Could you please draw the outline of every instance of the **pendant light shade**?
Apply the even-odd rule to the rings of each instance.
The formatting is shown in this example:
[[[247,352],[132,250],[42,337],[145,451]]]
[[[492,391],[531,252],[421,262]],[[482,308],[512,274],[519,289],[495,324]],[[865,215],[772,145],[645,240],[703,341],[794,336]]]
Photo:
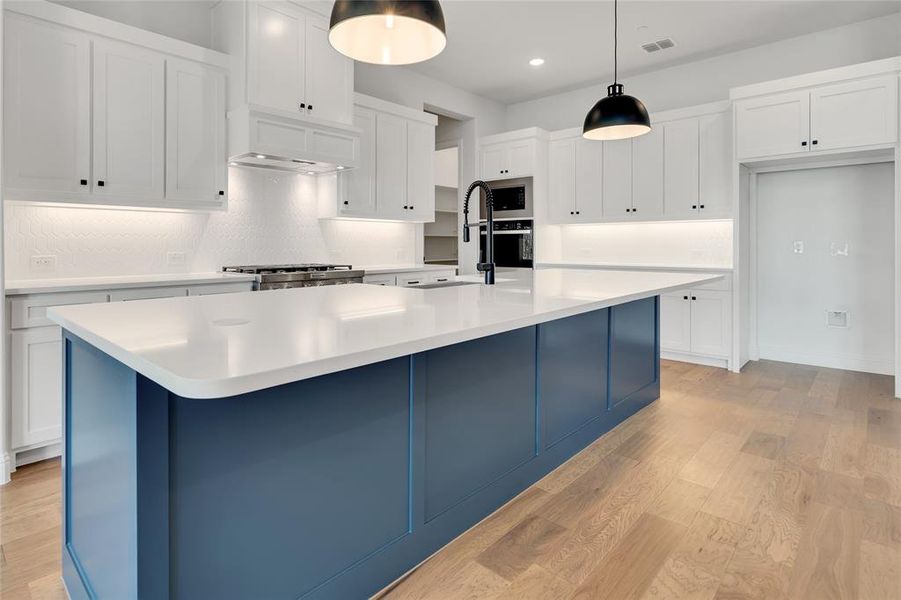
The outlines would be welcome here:
[[[390,0],[337,0],[333,6],[330,22],[329,40],[332,46],[341,53],[355,60],[368,63],[386,65],[402,65],[416,63],[430,59],[442,52],[447,42],[443,11],[438,1]]]
[[[617,82],[618,68],[618,1],[614,0],[614,82],[607,87],[607,96],[598,101],[587,114],[583,126],[583,137],[592,140],[615,140],[635,137],[651,132],[650,118],[644,104],[636,98],[623,93],[623,85]]]
[[[597,102],[586,116],[583,127],[583,137],[592,140],[614,140],[635,137],[648,133],[651,129],[649,115],[643,103],[636,98],[623,93],[623,86],[619,84],[613,84],[608,87],[608,95]]]

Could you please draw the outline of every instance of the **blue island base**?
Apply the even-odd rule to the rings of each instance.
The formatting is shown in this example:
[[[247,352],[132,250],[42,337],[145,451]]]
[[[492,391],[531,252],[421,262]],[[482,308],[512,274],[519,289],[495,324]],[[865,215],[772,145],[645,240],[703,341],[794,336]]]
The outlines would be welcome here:
[[[659,395],[658,300],[650,298],[328,375],[229,398],[200,400],[178,397],[69,333],[65,332],[64,579],[71,598],[129,599],[236,599],[365,598],[378,591]]]

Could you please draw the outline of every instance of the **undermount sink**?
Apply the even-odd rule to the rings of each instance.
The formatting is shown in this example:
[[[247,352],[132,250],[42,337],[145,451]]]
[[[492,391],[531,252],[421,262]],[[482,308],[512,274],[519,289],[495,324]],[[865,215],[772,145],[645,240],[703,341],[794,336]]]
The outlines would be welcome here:
[[[450,287],[455,287],[469,285],[480,285],[480,282],[470,281],[448,281],[446,282],[441,282],[424,284],[413,286],[409,286],[419,289],[430,289]]]

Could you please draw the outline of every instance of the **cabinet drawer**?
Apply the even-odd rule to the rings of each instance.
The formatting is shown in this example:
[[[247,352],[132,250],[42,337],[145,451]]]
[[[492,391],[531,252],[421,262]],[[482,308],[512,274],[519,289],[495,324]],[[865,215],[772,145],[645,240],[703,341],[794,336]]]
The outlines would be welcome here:
[[[363,283],[367,284],[385,286],[395,286],[397,283],[395,275],[368,275],[364,276]]]
[[[397,276],[397,286],[411,286],[433,282],[433,280],[430,273],[419,273],[409,274],[402,276]]]
[[[447,271],[441,271],[429,273],[429,281],[439,283],[453,280],[455,276],[455,273],[452,269]]]
[[[197,296],[217,294],[244,292],[252,290],[252,282],[247,281],[245,282],[234,282],[226,283],[206,284],[191,286],[186,289],[189,296]]]
[[[97,292],[75,292],[40,294],[13,297],[9,300],[10,310],[10,329],[16,329],[54,325],[46,316],[47,308],[59,306],[107,302],[109,299],[107,291]]]
[[[111,291],[109,295],[110,301],[127,301],[147,299],[152,299],[185,296],[189,293],[187,287],[153,287],[151,288],[143,288],[119,290]]]

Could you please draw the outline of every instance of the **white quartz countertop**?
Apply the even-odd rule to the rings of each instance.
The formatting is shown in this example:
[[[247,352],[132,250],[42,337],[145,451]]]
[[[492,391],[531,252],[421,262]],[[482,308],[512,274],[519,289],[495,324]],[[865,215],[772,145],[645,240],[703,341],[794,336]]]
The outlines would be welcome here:
[[[536,271],[529,281],[503,281],[492,287],[481,284],[435,289],[423,289],[356,284],[50,308],[48,316],[66,329],[169,390],[187,398],[216,398],[240,394],[529,326],[720,279],[723,275],[651,272],[548,269]]]
[[[406,265],[364,265],[360,266],[354,265],[354,269],[360,269],[364,270],[366,275],[376,275],[390,273],[415,272],[420,271],[444,271],[457,269],[457,265],[414,264]]]
[[[655,271],[703,272],[724,273],[730,273],[734,270],[732,266],[724,265],[675,264],[641,263],[591,262],[563,261],[557,262],[543,262],[536,265],[537,269],[558,268],[597,269]]]
[[[116,289],[150,287],[173,285],[224,283],[239,281],[253,281],[254,275],[216,272],[156,275],[118,276],[21,280],[6,280],[5,285],[5,295],[17,295],[58,292],[84,291],[102,289]]]

